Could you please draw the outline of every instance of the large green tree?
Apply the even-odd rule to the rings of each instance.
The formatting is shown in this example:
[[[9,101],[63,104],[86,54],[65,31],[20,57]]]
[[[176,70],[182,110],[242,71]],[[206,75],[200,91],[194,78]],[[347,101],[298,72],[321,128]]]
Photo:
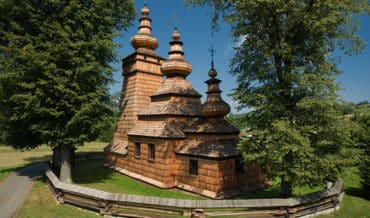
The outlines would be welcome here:
[[[292,196],[292,186],[305,184],[314,185],[327,181],[332,181],[336,179],[344,167],[356,159],[356,152],[352,147],[350,123],[342,119],[337,113],[338,99],[337,91],[341,88],[336,84],[336,77],[340,72],[337,67],[337,59],[331,55],[336,48],[341,49],[347,54],[357,54],[365,45],[357,33],[360,13],[369,12],[369,0],[327,0],[323,1],[311,0],[188,0],[189,5],[208,5],[215,9],[213,20],[222,18],[232,26],[232,35],[241,41],[231,62],[231,73],[237,76],[238,85],[232,95],[239,103],[241,108],[248,107],[252,109],[247,118],[253,137],[241,139],[240,148],[246,161],[257,161],[270,167],[270,176],[278,176],[281,180],[281,196]]]
[[[113,70],[110,63],[116,59],[115,44],[112,40],[117,35],[117,31],[125,28],[130,25],[135,15],[133,1],[129,0],[0,0],[0,131],[2,140],[18,149],[24,150],[34,148],[42,144],[46,144],[54,149],[55,160],[60,160],[60,179],[71,183],[71,151],[85,142],[96,138],[104,127],[104,120],[113,112],[109,102],[108,88]]]
[[[356,135],[355,136],[355,140],[358,144],[362,151],[361,161],[360,162],[359,167],[361,179],[361,184],[365,191],[364,196],[367,196],[368,199],[370,195],[370,112],[366,112],[361,114],[356,114],[353,118],[354,121],[358,124],[360,128]],[[369,103],[364,103],[367,104]]]

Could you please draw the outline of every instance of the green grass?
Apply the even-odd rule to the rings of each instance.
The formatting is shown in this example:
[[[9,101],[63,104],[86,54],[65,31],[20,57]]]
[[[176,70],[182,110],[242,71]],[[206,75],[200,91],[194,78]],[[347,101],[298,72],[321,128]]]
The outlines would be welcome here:
[[[9,175],[14,172],[19,168],[17,167],[2,167],[4,168],[0,168],[0,183]]]
[[[0,144],[0,183],[9,175],[21,167],[34,163],[39,162],[50,160],[52,153],[51,148],[45,146],[41,146],[35,149],[31,150],[23,151],[15,150],[13,147]],[[77,152],[92,151],[103,151],[103,149],[106,145],[106,143],[98,142],[93,142],[91,143],[85,143],[85,146],[78,147]]]
[[[363,105],[359,105],[355,106],[355,113],[359,113],[361,114],[370,112],[370,104],[367,104]]]
[[[108,168],[103,166],[103,160],[90,160],[88,161],[82,161],[76,163],[76,168],[74,172],[74,177],[73,179],[75,183],[83,186],[101,190],[116,193],[139,195],[153,196],[160,197],[172,198],[185,199],[204,199],[206,198],[196,195],[189,194],[175,189],[170,190],[158,188],[148,184],[137,181],[127,176],[118,173]]]
[[[39,176],[34,182],[31,192],[25,201],[21,209],[17,213],[15,217],[20,218],[31,218],[36,217],[40,218],[59,217],[77,218],[81,218],[100,217],[97,213],[90,212],[67,204],[58,204],[54,198],[51,192],[48,188],[46,184],[44,176]]]
[[[10,146],[0,145],[0,168],[10,167],[21,166],[32,163],[50,160],[52,153],[51,148],[43,145],[35,149],[24,151],[15,150],[14,148]],[[103,149],[107,143],[97,142],[90,143],[85,143],[85,145],[77,148],[77,152],[92,151],[103,151]]]
[[[365,191],[361,189],[359,172],[357,168],[352,168],[348,170],[344,176],[344,188],[345,194],[339,210],[327,215],[320,216],[320,218],[370,218],[370,196],[366,196]]]
[[[280,194],[279,196],[280,190],[280,180],[274,178],[273,185],[265,189],[264,189],[246,194],[241,196],[237,196],[236,199],[253,199],[274,198],[281,198]],[[319,186],[311,187],[307,185],[306,186],[294,187],[293,190],[293,194],[294,196],[307,194],[310,193],[322,190],[326,187],[322,186]]]

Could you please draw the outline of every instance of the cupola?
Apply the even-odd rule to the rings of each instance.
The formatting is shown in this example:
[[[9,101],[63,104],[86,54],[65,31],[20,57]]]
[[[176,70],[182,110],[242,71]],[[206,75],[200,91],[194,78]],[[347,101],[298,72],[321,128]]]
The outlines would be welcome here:
[[[141,10],[142,17],[139,19],[140,23],[139,27],[138,34],[133,37],[132,37],[130,41],[132,46],[137,50],[142,48],[145,49],[155,50],[158,46],[158,42],[156,38],[152,35],[151,30],[152,30],[151,25],[152,20],[149,17],[150,11],[148,8],[146,2],[144,6]]]
[[[201,107],[202,116],[210,118],[213,117],[217,118],[218,117],[223,117],[229,113],[230,111],[230,106],[223,100],[221,96],[221,92],[222,92],[219,87],[220,80],[216,78],[217,74],[217,72],[215,68],[214,69],[213,54],[214,50],[212,48],[211,53],[212,51],[212,57],[211,68],[208,73],[210,79],[204,82],[208,85],[207,97],[206,101]]]
[[[168,59],[163,62],[161,69],[162,73],[168,78],[172,77],[179,76],[184,78],[191,73],[192,69],[192,67],[188,62],[184,60],[184,53],[182,47],[183,43],[184,42],[180,41],[180,36],[181,36],[176,27],[172,35],[172,41],[170,41],[170,51],[168,52],[169,56]]]

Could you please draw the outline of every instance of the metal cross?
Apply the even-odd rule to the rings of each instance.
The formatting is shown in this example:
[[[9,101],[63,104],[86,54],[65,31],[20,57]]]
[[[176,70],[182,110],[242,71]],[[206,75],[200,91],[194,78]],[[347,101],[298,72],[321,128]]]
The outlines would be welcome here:
[[[212,60],[211,63],[212,69],[214,66],[214,55],[216,52],[213,47],[213,44],[210,49],[209,50],[209,51],[211,55]]]
[[[176,10],[174,13],[174,24],[176,31],[177,29],[177,22],[178,18],[176,14]]]

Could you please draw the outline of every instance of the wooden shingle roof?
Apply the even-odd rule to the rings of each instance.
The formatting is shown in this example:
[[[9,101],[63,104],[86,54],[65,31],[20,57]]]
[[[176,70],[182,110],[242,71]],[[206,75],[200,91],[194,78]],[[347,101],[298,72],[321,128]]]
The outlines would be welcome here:
[[[192,87],[189,81],[183,78],[179,77],[170,77],[172,78],[168,78],[161,84],[156,93],[155,93],[150,97],[155,98],[156,96],[173,94],[178,95],[182,95],[201,98],[201,94]]]
[[[153,120],[149,122],[144,120],[139,120],[131,130],[127,133],[128,135],[141,136],[151,137],[166,138],[185,138],[186,136],[181,130],[179,126],[172,122],[167,120]]]
[[[192,116],[199,116],[201,112],[200,111],[200,106],[202,105],[196,104],[187,104],[172,102],[167,101],[163,102],[153,102],[149,105],[142,111],[140,112],[139,117],[145,116],[160,115],[174,115],[179,116],[177,115]]]
[[[239,134],[240,132],[239,130],[222,118],[198,118],[193,123],[183,130],[185,134]]]
[[[239,150],[238,152],[237,146],[238,140],[224,139],[226,140],[222,140],[202,141],[202,142],[191,140],[186,140],[183,144],[176,152],[176,153],[181,155],[201,157],[210,158],[229,158],[234,157],[240,155]]]

